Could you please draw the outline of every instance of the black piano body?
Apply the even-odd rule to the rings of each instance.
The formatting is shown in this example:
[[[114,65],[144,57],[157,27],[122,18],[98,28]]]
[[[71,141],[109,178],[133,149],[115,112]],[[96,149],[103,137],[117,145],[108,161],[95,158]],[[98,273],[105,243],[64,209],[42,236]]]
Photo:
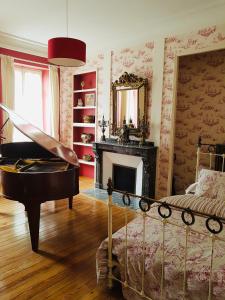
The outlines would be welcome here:
[[[69,202],[69,208],[72,209],[73,196],[79,193],[79,164],[75,153],[70,149],[65,147],[60,143],[25,121],[25,135],[31,138],[35,142],[20,142],[1,144],[0,149],[1,156],[0,161],[0,172],[2,191],[3,197],[15,201],[21,202],[25,207],[28,219],[32,249],[34,251],[38,251],[40,216],[40,211],[41,203],[48,201],[68,198]],[[23,123],[20,127],[21,118],[7,108],[6,108],[10,118],[17,129],[24,133]],[[19,171],[12,172],[8,170],[8,166],[16,166]],[[5,111],[5,107],[0,104]],[[29,127],[27,131],[27,123]],[[37,144],[35,140],[39,141]]]

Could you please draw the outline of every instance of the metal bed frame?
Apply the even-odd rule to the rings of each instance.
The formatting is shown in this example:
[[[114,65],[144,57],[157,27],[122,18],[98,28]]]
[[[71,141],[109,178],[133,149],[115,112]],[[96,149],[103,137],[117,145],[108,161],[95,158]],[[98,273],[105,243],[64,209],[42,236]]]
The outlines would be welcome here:
[[[187,265],[188,251],[189,237],[191,233],[195,233],[209,237],[211,242],[210,267],[210,271],[208,287],[208,300],[212,300],[213,286],[213,282],[212,278],[213,274],[214,252],[215,246],[217,241],[221,241],[225,242],[225,240],[217,235],[223,230],[223,224],[225,224],[225,219],[215,215],[211,215],[179,206],[175,205],[169,204],[161,200],[152,199],[144,196],[140,196],[125,192],[119,191],[113,188],[111,179],[109,177],[108,184],[108,266],[108,286],[110,289],[113,285],[113,280],[118,281],[125,287],[129,288],[141,296],[142,299],[155,300],[146,295],[144,290],[145,270],[145,258],[146,254],[145,249],[146,223],[147,218],[155,219],[162,224],[162,251],[161,262],[162,268],[160,286],[160,300],[164,299],[165,275],[165,228],[167,224],[170,224],[184,229],[185,233],[185,248],[184,259],[183,282],[183,299],[186,299],[187,291]],[[128,222],[128,212],[130,211],[131,197],[139,198],[139,206],[140,210],[135,213],[141,215],[143,222],[142,251],[141,286],[141,290],[138,290],[134,287],[129,285],[127,276],[128,256],[127,252]],[[125,276],[125,280],[123,281],[112,274],[114,264],[112,252],[112,222],[113,220],[112,209],[115,204],[113,204],[112,195],[113,192],[117,192],[121,194],[122,199],[124,206],[125,234],[124,248],[125,268],[124,272]],[[213,158],[215,158],[215,164],[218,164],[218,158],[222,166],[221,168],[224,172],[225,162],[225,153],[221,154],[215,153],[216,145],[208,144],[202,144],[200,137],[197,146],[196,178],[196,182],[199,174],[200,159],[203,156],[209,155],[209,166],[212,170],[213,162]],[[205,225],[207,229],[207,234],[194,229],[191,227],[195,222],[195,216],[199,216],[205,219]],[[173,210],[177,210],[181,212],[182,224],[177,224],[169,219]],[[147,213],[150,209],[153,203],[157,204],[158,208],[158,217],[149,216]],[[203,147],[207,151],[200,151]],[[215,230],[215,224],[217,225]]]

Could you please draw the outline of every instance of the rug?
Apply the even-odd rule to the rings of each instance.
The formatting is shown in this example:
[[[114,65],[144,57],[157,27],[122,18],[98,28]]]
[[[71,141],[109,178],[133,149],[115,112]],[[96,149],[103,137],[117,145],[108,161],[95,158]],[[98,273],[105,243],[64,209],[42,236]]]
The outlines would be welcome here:
[[[108,200],[108,194],[106,190],[102,189],[94,188],[95,189],[90,189],[82,190],[81,193],[90,197],[93,198],[107,202]],[[117,192],[113,192],[112,195],[112,200],[114,205],[119,205],[117,206],[125,207],[125,206],[122,199],[122,194],[121,194]],[[129,208],[136,210],[139,209],[139,199],[135,197],[130,197],[131,202]]]

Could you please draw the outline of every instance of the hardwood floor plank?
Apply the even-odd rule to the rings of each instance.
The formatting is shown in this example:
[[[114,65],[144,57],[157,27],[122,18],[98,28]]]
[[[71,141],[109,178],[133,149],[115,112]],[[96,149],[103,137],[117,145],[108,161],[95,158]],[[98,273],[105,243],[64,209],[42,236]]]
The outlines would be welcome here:
[[[39,253],[35,253],[31,251],[29,232],[27,220],[23,205],[16,202],[0,198],[0,266],[1,270],[0,275],[0,300],[26,300],[28,299],[37,300],[47,299],[50,300],[92,300],[123,299],[119,288],[110,291],[105,287],[96,286],[96,264],[95,257],[97,249],[102,241],[107,235],[107,206],[104,202],[89,198],[82,193],[73,198],[73,210],[68,210],[68,200],[54,201],[42,204],[41,213]],[[114,207],[113,230],[117,230],[124,225],[124,213],[122,209]],[[81,189],[87,189],[93,187],[93,181],[84,177],[80,177],[80,183]],[[133,214],[129,216],[132,218]]]

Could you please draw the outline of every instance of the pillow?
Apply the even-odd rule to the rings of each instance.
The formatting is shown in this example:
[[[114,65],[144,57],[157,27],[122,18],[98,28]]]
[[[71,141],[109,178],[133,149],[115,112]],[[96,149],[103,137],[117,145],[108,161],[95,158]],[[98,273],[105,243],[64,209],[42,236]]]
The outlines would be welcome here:
[[[216,198],[220,200],[224,200],[225,202],[225,175],[222,176],[221,175],[217,182],[214,188],[215,189],[217,189],[217,194]]]
[[[213,199],[217,198],[217,195],[220,188],[222,194],[222,184],[221,182],[225,181],[225,173],[217,171],[215,171],[207,169],[202,169],[199,174],[199,178],[197,187],[196,188],[195,195],[200,196],[201,196]]]
[[[189,186],[188,187],[185,191],[185,194],[195,194],[197,185],[198,185],[198,182],[196,182],[194,183]]]

